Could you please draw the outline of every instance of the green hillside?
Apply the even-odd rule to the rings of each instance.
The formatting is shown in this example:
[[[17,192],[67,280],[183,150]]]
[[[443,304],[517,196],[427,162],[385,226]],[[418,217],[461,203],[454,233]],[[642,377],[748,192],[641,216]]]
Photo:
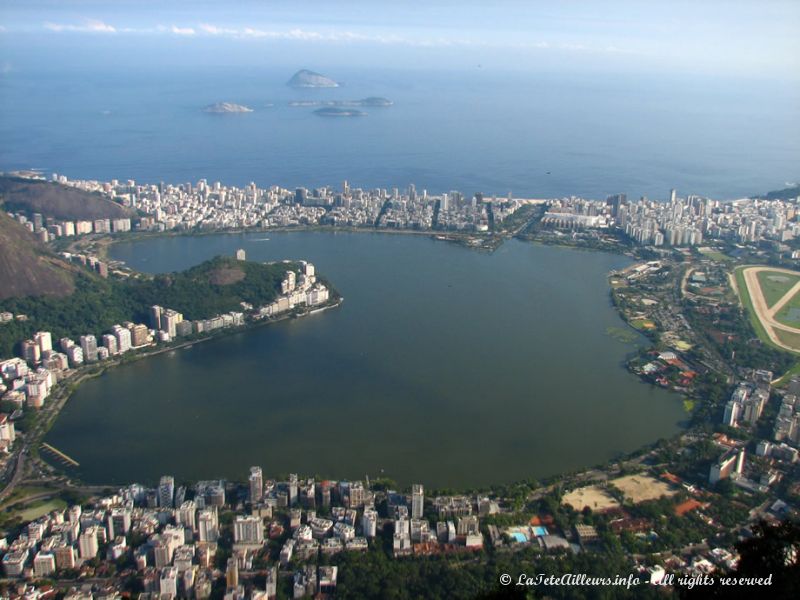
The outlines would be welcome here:
[[[183,272],[121,280],[107,280],[81,270],[76,279],[75,291],[72,295],[60,298],[51,296],[12,298],[0,301],[0,310],[29,315],[28,321],[10,323],[0,326],[0,356],[9,356],[17,352],[19,342],[40,330],[52,331],[54,339],[66,336],[74,337],[87,333],[99,334],[124,321],[149,322],[149,307],[156,304],[182,312],[185,318],[192,320],[206,318],[225,312],[241,309],[240,302],[244,301],[257,306],[269,303],[276,298],[280,290],[280,284],[286,271],[299,269],[297,263],[264,264],[240,261],[225,257],[218,257]]]

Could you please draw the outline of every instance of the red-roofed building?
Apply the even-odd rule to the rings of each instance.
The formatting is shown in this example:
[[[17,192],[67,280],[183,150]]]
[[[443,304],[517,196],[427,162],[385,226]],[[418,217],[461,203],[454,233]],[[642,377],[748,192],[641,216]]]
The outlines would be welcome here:
[[[680,517],[683,516],[689,512],[694,510],[703,506],[702,503],[694,499],[689,499],[684,502],[678,505],[676,505],[674,510],[676,515]]]

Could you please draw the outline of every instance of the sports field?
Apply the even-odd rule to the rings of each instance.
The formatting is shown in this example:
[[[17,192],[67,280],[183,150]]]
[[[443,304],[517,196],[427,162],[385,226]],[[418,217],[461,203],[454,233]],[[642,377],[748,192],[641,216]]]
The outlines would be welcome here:
[[[768,307],[771,307],[788,293],[797,281],[800,281],[800,275],[791,275],[787,273],[768,270],[757,271],[757,277],[759,285],[766,301]]]
[[[592,485],[576,489],[564,495],[561,504],[570,505],[576,510],[580,511],[587,507],[594,511],[601,511],[619,507],[618,501],[600,486]]]
[[[784,269],[762,266],[747,266],[737,268],[734,273],[740,298],[750,317],[751,322],[758,335],[764,342],[795,353],[800,353],[800,273]]]
[[[671,496],[675,494],[675,490],[666,482],[656,479],[649,475],[643,474],[625,476],[608,482],[621,491],[625,496],[626,500],[630,500],[634,504],[667,496]]]

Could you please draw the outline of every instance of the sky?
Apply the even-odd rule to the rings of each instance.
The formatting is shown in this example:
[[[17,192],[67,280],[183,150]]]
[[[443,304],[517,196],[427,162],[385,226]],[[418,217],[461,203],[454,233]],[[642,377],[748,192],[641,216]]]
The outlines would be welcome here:
[[[431,0],[423,2],[339,1],[191,1],[1,0],[0,5],[0,65],[5,72],[34,65],[67,68],[107,63],[120,65],[259,64],[268,58],[274,63],[342,64],[372,66],[454,68],[481,65],[510,69],[550,69],[684,73],[767,78],[800,82],[800,0],[699,0],[519,1]]]

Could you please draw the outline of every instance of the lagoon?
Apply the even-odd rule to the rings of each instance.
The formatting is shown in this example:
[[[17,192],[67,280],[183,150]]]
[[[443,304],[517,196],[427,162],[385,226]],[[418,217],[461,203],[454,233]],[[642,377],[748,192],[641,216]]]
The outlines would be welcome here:
[[[543,476],[594,465],[677,432],[686,416],[679,396],[644,384],[624,369],[625,358],[647,340],[614,339],[607,331],[625,326],[610,302],[607,273],[630,264],[627,257],[509,241],[493,253],[478,252],[423,236],[340,232],[258,233],[163,237],[120,243],[111,248],[112,256],[143,272],[178,271],[218,254],[230,255],[244,247],[248,260],[309,259],[346,298],[341,308],[254,329],[118,367],[82,385],[68,402],[46,440],[81,463],[78,475],[91,483],[155,482],[161,474],[173,474],[179,482],[216,477],[243,479],[250,465],[261,465],[270,477],[293,472],[339,479],[387,476],[403,484],[420,482],[432,487],[468,488]]]

